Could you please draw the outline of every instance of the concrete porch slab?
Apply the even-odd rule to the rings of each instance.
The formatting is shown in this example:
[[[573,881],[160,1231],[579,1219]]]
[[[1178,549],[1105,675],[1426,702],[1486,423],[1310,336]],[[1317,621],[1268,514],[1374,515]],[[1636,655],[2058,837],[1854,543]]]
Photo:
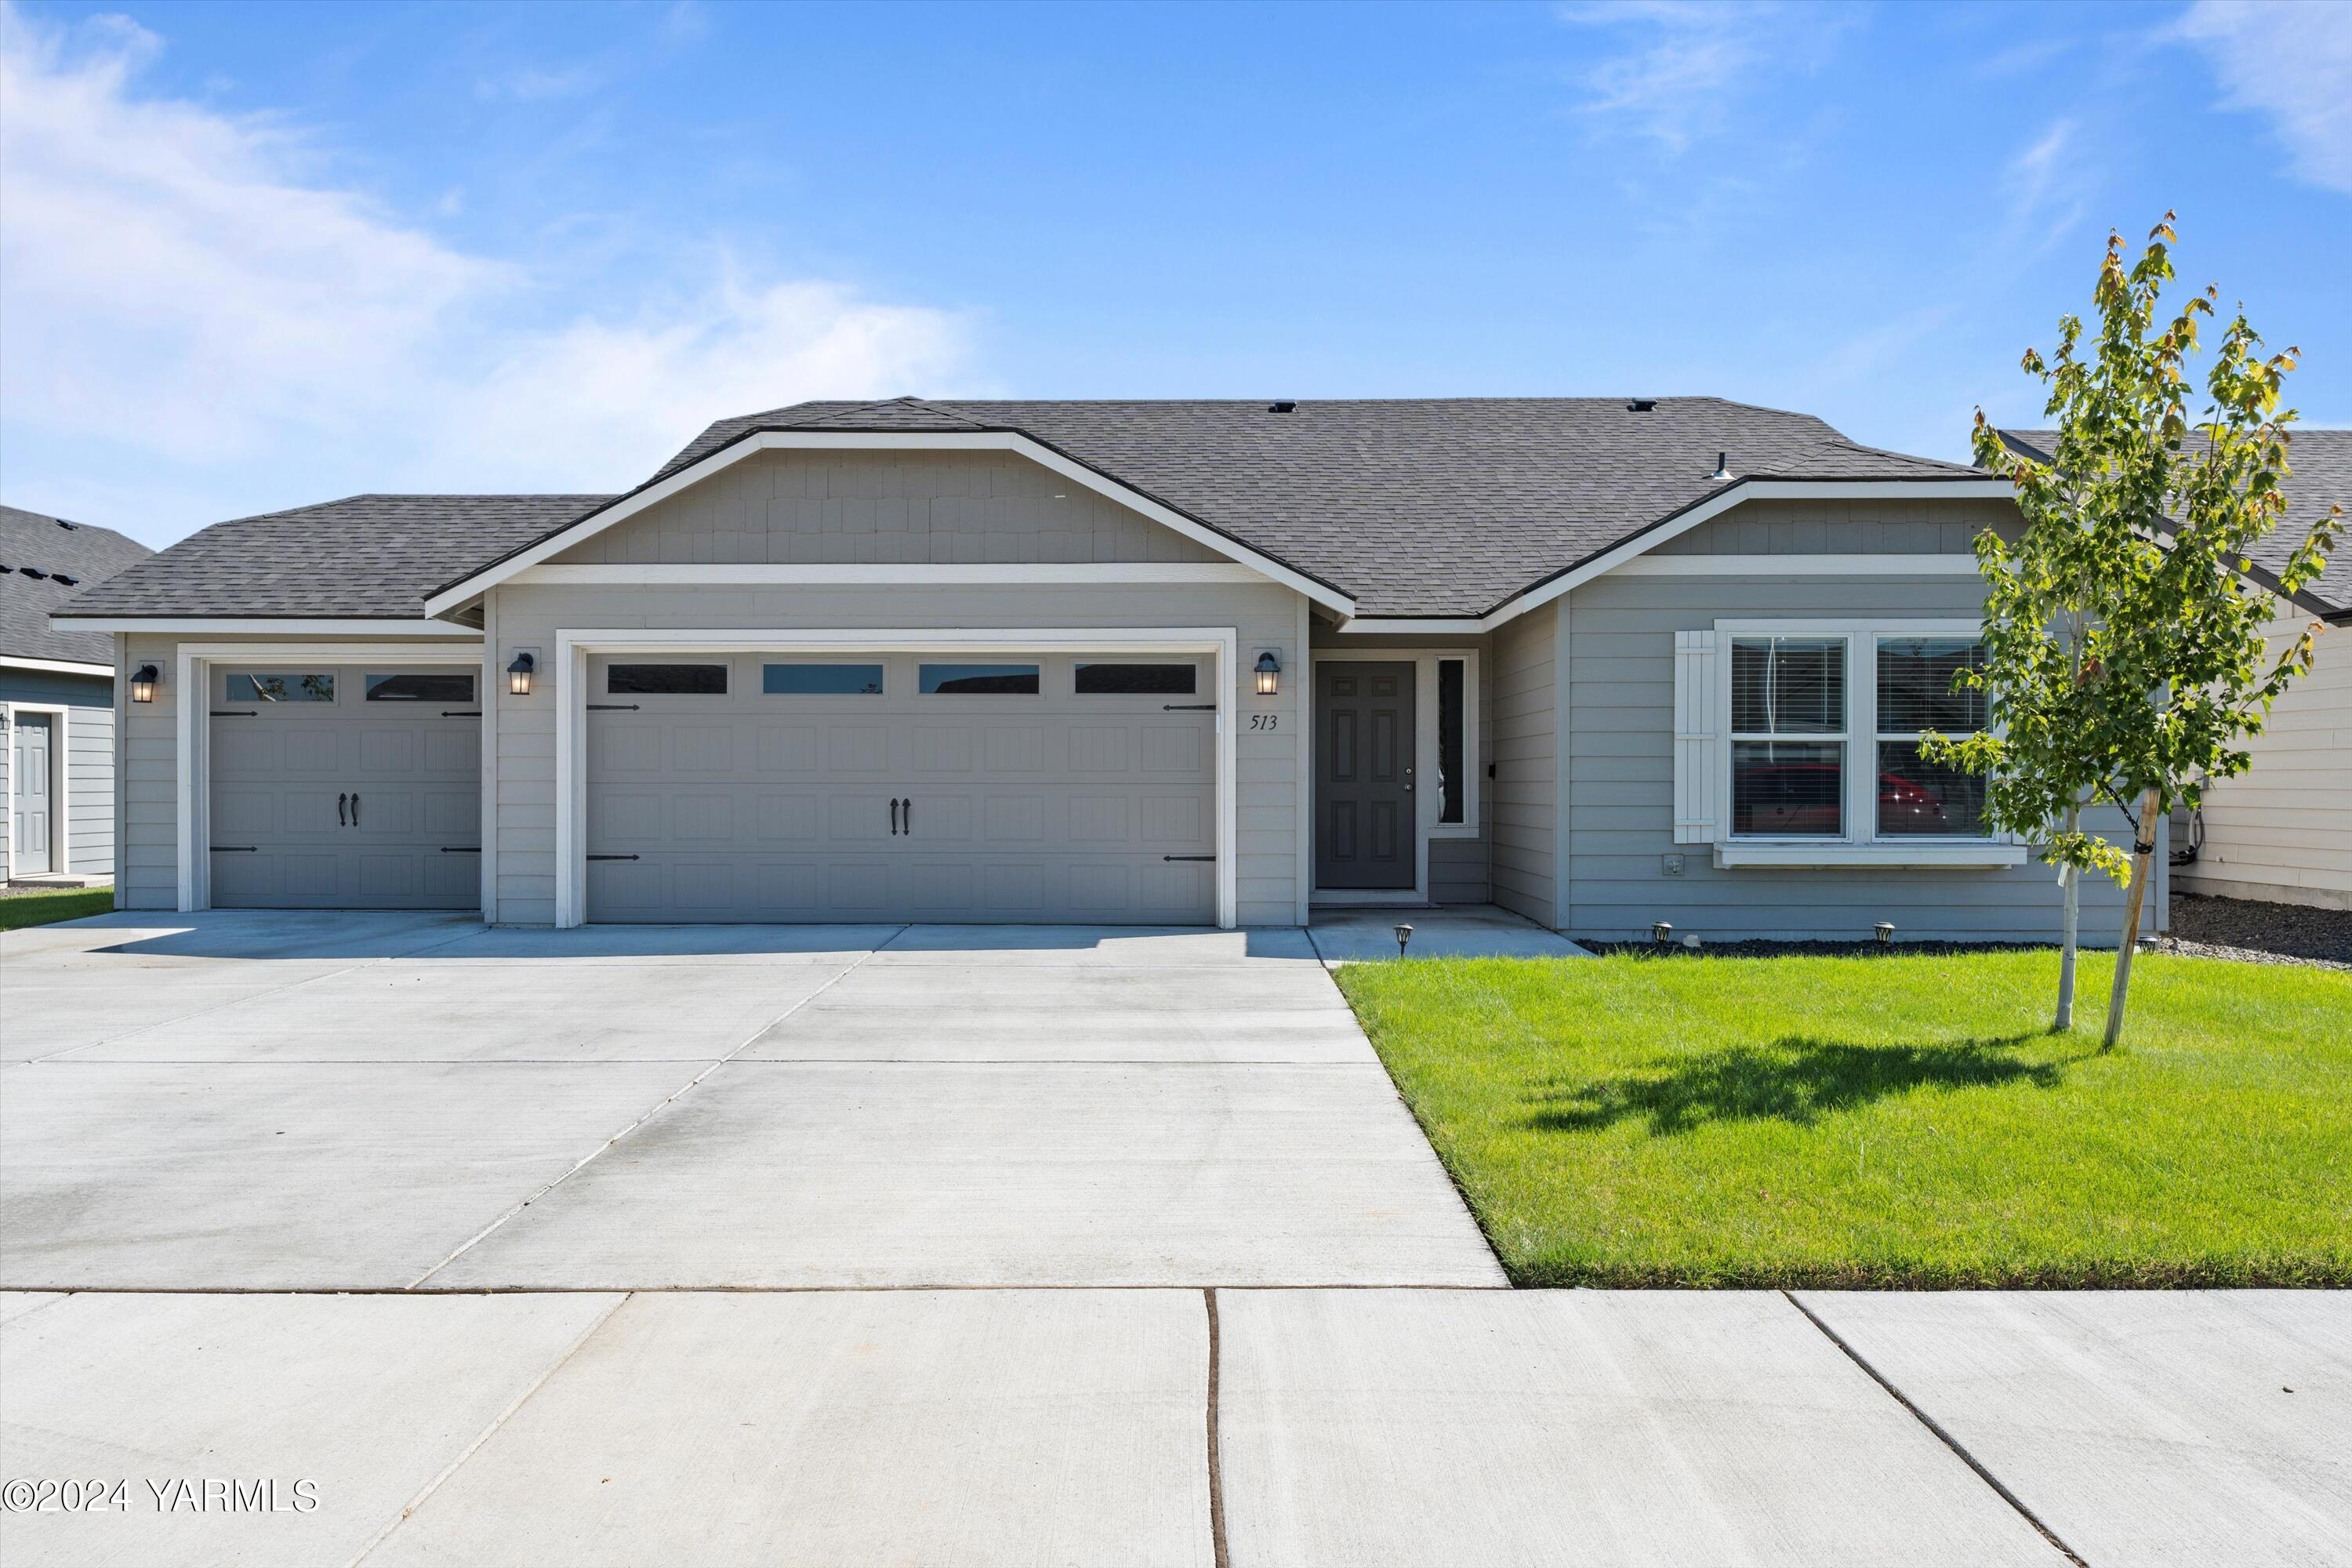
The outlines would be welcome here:
[[[2352,1291],[1802,1293],[1800,1298],[1876,1370],[1936,1419],[2077,1552],[2095,1564],[2319,1563],[2352,1562]]]
[[[368,1559],[372,1565],[542,1563],[572,1565],[840,1563],[1111,1563],[1204,1568],[1213,1561],[1205,1461],[1206,1341],[1203,1301],[1196,1292],[916,1292],[634,1297]]]
[[[10,1320],[0,1342],[0,1474],[128,1481],[124,1508],[108,1512],[10,1512],[5,1527],[9,1560],[58,1565],[235,1563],[245,1568],[350,1563],[614,1309],[619,1297],[582,1295],[453,1298],[79,1295]],[[276,1511],[230,1508],[224,1498],[163,1509],[149,1489],[212,1478],[274,1483]],[[300,1508],[296,1484],[306,1479],[316,1506]]]
[[[433,1278],[437,1287],[765,1286],[1123,1286],[1262,1283],[1503,1285],[1503,1274],[1430,1148],[1378,1066],[828,1064],[739,1060],[730,1064]]]
[[[2048,1568],[2060,1560],[2043,1539],[1776,1293],[1563,1291],[1223,1291],[1220,1417],[1227,1530],[1233,1563],[1374,1565],[1748,1564]]]
[[[1313,910],[1308,933],[1319,956],[1328,964],[1399,958],[1393,928],[1403,923],[1414,928],[1404,955],[1411,958],[1454,957],[1590,957],[1588,951],[1557,932],[1494,905],[1409,910],[1319,908]]]

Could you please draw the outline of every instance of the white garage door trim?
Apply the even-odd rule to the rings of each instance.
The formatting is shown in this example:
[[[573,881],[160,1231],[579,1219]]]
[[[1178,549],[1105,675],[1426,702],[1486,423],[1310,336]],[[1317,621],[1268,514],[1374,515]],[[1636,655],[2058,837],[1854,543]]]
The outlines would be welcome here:
[[[471,666],[481,670],[486,695],[501,675],[489,668],[484,643],[425,645],[311,641],[250,644],[183,644],[175,650],[174,673],[177,736],[175,797],[177,910],[190,913],[211,908],[209,858],[196,847],[211,844],[209,666],[231,660],[243,665],[296,666],[331,659],[340,663],[383,661]],[[495,796],[487,783],[482,794],[486,804]],[[127,726],[118,731],[118,744],[127,742]],[[486,877],[492,857],[484,853]],[[495,748],[486,743],[483,750],[487,759]]]
[[[556,663],[565,688],[557,708],[556,923],[562,928],[583,924],[586,917],[586,711],[589,655],[656,650],[675,653],[945,653],[1013,647],[1048,652],[1213,655],[1216,701],[1217,924],[1226,930],[1237,924],[1235,689],[1237,632],[1235,628],[1028,628],[933,629],[691,630],[623,628],[559,628]]]

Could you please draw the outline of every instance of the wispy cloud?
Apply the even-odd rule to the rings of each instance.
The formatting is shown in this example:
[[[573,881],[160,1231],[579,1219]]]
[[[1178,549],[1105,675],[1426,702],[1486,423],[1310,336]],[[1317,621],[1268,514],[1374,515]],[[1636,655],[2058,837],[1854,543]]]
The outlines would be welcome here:
[[[599,89],[606,79],[604,72],[584,63],[554,68],[529,66],[477,79],[476,97],[485,101],[507,100],[528,103],[551,101],[583,96]]]
[[[68,512],[81,492],[150,514],[92,516],[167,539],[230,505],[313,498],[253,493],[256,475],[324,488],[607,488],[634,483],[710,416],[817,395],[878,395],[968,380],[971,323],[956,311],[871,300],[844,281],[776,277],[718,250],[679,255],[654,285],[614,298],[586,279],[569,289],[534,259],[470,254],[336,179],[331,153],[282,122],[139,92],[138,74],[162,46],[154,35],[118,18],[64,32],[0,8],[0,94],[8,120],[0,145],[0,428],[5,428],[10,499]]]
[[[2224,106],[2267,117],[2295,173],[2305,180],[2336,191],[2352,192],[2352,6],[2339,3],[2260,3],[2256,0],[2200,0],[2178,21],[2173,31],[2207,53],[2224,88]]]
[[[1703,0],[1623,0],[1614,4],[1575,4],[1559,10],[1563,21],[1626,40],[1625,47],[1579,73],[1586,96],[1580,108],[1604,130],[1616,129],[1651,140],[1669,153],[1679,153],[1727,127],[1732,110],[1763,77],[1811,69],[1826,58],[1849,16],[1839,9],[1806,5],[1706,3]]]

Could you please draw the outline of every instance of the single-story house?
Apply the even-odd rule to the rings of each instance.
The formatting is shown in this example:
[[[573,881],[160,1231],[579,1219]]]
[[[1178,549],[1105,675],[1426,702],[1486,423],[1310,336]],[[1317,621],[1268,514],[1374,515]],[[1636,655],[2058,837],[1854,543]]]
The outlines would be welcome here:
[[[144,546],[115,531],[0,505],[0,861],[7,879],[101,879],[114,871],[115,641],[103,632],[53,628],[49,614],[80,590],[152,553]]]
[[[2294,595],[2277,595],[2268,633],[2274,658],[2316,620],[2332,629],[2319,637],[2313,668],[2273,706],[2263,731],[2245,743],[2252,760],[2249,772],[2209,787],[2197,812],[2177,811],[2172,826],[2174,885],[2183,892],[2352,910],[2352,540],[2338,542],[2323,576]],[[2296,428],[2290,437],[2286,512],[2280,527],[2255,548],[2251,576],[2260,585],[2276,590],[2278,572],[2335,504],[2352,515],[2352,429]],[[2053,430],[2004,430],[2001,437],[2012,449],[2046,463],[2057,439]]]
[[[1975,722],[1948,678],[1974,651],[1982,596],[1969,540],[2015,519],[2006,483],[1969,467],[1868,448],[1807,416],[1698,397],[1256,402],[817,402],[718,421],[625,495],[363,496],[215,525],[78,597],[58,625],[114,635],[127,687],[119,790],[124,906],[446,906],[506,923],[872,920],[1298,924],[1317,904],[1492,902],[1591,938],[1868,937],[2048,938],[2060,908],[2054,873],[1978,822],[1978,785],[1921,763],[1916,733]],[[2112,931],[2113,889],[2100,888],[2085,931]]]

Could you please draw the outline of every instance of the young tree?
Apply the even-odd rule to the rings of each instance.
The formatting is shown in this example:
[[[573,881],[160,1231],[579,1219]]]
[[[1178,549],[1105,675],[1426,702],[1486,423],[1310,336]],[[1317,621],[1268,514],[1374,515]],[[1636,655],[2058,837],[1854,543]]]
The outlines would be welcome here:
[[[2059,433],[2047,464],[2008,450],[1979,410],[1973,441],[1979,464],[2011,479],[2026,531],[2013,546],[1988,530],[1976,545],[1988,589],[1985,666],[1958,679],[1989,692],[1990,728],[1964,740],[1929,739],[1929,757],[1989,775],[1987,814],[1993,826],[2036,838],[2068,884],[2058,1026],[2071,1026],[2076,879],[2095,869],[2126,885],[2126,909],[2102,1049],[2118,1040],[2159,824],[2177,804],[2197,805],[2206,782],[2244,772],[2252,761],[2241,742],[2262,729],[2271,702],[2312,665],[2316,622],[2273,659],[2263,634],[2273,595],[2247,580],[2248,551],[2281,520],[2293,412],[2279,402],[2298,350],[2261,358],[2262,342],[2241,309],[2221,335],[2204,381],[2210,403],[2192,426],[2187,364],[2218,294],[2210,289],[2159,326],[2158,298],[2171,278],[2171,213],[2127,269],[2119,236],[2111,235],[2095,293],[2098,331],[2087,343],[2080,318],[2063,317],[2054,360],[2029,350],[2022,363],[2051,389],[2045,409]],[[2343,521],[2334,506],[2278,575],[2288,595],[2318,576]],[[2080,827],[2084,805],[2108,801],[2133,816],[2131,853]]]

